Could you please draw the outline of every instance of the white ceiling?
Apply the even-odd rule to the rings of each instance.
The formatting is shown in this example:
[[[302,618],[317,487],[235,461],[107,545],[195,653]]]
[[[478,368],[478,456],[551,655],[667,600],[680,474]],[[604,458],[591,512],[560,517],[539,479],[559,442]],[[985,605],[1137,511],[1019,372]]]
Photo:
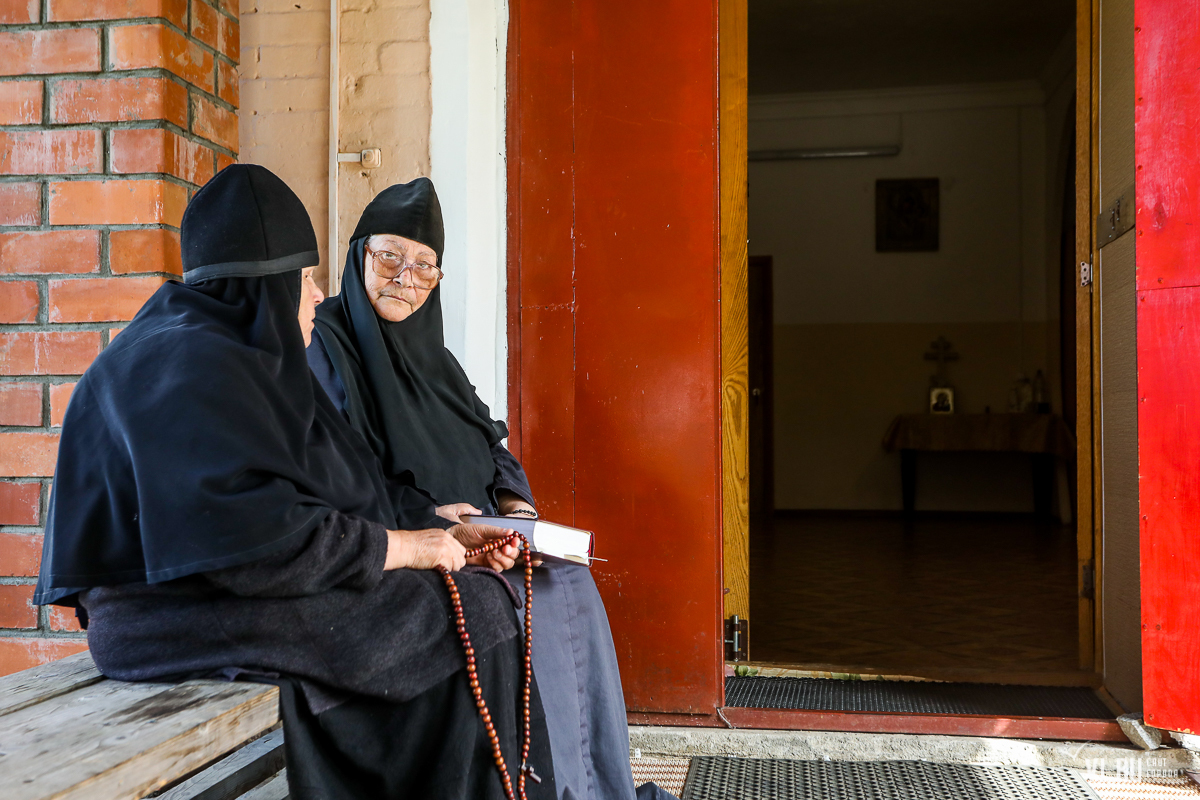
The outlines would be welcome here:
[[[1039,77],[1057,44],[1073,25],[1074,3],[1068,0],[800,0],[749,0],[749,78],[751,95],[1016,80]]]

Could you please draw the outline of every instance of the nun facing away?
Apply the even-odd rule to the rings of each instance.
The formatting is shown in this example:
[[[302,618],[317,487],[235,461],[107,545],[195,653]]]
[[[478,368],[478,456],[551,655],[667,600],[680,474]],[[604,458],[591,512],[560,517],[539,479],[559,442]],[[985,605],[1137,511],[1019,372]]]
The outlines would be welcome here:
[[[428,530],[392,505],[377,458],[329,401],[308,368],[304,353],[320,293],[310,275],[318,259],[314,230],[300,201],[282,181],[263,167],[234,164],[196,193],[182,221],[184,283],[165,283],[79,381],[64,421],[35,602],[76,607],[97,666],[108,677],[136,681],[221,677],[279,685],[290,795],[297,800],[376,800],[380,798],[505,798],[490,736],[477,711],[447,589],[435,565],[454,571],[475,653],[474,662],[502,754],[517,785],[522,735],[524,663],[514,599],[491,553],[466,566],[465,549],[506,534],[500,528],[465,526]],[[544,715],[532,685],[530,764],[542,780],[526,785],[530,798],[556,797]]]
[[[342,292],[318,306],[315,335],[308,349],[309,362],[322,386],[382,462],[389,480],[417,488],[428,497],[423,517],[440,514],[448,526],[466,512],[537,517],[533,495],[521,465],[500,443],[508,434],[504,422],[493,420],[457,361],[444,345],[440,282],[453,276],[442,272],[444,233],[440,205],[431,180],[420,178],[385,190],[367,206],[351,238],[342,279]],[[533,582],[534,612],[533,665],[543,695],[559,797],[580,800],[633,800],[635,793],[630,767],[628,729],[619,673],[606,613],[588,567],[556,564],[535,568]],[[510,561],[517,553],[509,548],[497,556]]]

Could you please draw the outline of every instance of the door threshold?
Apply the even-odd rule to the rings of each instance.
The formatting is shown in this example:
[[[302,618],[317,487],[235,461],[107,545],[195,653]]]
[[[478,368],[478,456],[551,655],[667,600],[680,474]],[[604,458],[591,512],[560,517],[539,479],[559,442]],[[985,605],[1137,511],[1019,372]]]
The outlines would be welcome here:
[[[723,707],[712,715],[628,714],[629,724],[739,728],[743,729],[963,736],[1103,742],[1128,742],[1116,719],[1123,711],[1104,689],[1085,685],[1030,684],[1019,679],[1006,683],[982,682],[983,674],[975,674],[976,681],[955,681],[930,677],[860,673],[748,664],[745,669],[727,669]]]
[[[803,677],[848,680],[875,680],[924,681],[1044,686],[1102,688],[1102,677],[1093,672],[1079,670],[1039,671],[998,670],[993,668],[925,667],[900,670],[860,665],[755,661],[725,662],[725,677],[742,674],[770,677]]]
[[[627,721],[630,726],[659,726],[669,728],[701,728],[755,731],[778,731],[865,734],[897,734],[1086,742],[1129,743],[1116,720],[1044,717],[1023,717],[984,715],[918,714],[879,712],[840,712],[782,709],[762,709],[723,707],[714,715],[627,712]]]
[[[879,733],[940,735],[1001,738],[1107,742],[1129,742],[1116,721],[1065,717],[1029,717],[986,715],[933,714],[881,712],[840,712],[808,710],[725,707],[719,713],[732,729],[829,731],[855,733]]]

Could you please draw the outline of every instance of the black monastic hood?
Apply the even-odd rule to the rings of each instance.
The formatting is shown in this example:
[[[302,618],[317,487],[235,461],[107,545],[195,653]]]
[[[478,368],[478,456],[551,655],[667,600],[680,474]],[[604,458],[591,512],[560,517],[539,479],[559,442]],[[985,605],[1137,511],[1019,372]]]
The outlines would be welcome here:
[[[406,184],[392,185],[379,194],[367,205],[351,237],[351,241],[365,238],[375,234],[393,234],[417,241],[433,249],[437,257],[437,265],[444,268],[442,262],[444,246],[444,228],[441,207],[432,181],[425,177],[420,177]]]
[[[282,180],[262,166],[238,164],[226,168],[196,193],[185,212],[182,225],[182,262],[185,283],[192,284],[218,277],[249,277],[282,273],[318,265],[319,257],[316,236],[307,212],[299,198]]]
[[[162,286],[82,377],[74,391],[63,424],[35,603],[73,605],[80,590],[114,584],[165,581],[257,560],[308,536],[334,509],[391,526],[396,522],[378,461],[330,402],[308,367],[295,308],[300,268],[316,264],[315,236],[302,204],[282,181],[260,166],[234,165],[222,171],[196,195],[183,220],[184,259],[190,284],[170,282]]]

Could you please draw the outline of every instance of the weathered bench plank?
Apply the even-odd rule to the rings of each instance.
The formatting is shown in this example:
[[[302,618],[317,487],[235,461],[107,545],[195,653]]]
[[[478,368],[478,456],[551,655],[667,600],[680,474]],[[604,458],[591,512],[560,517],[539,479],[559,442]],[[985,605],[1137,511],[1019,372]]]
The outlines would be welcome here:
[[[94,798],[109,800],[135,800],[192,772],[265,731],[278,721],[278,689],[269,685],[194,680],[177,685],[125,683],[105,680],[49,698],[0,716],[0,772],[4,777],[6,800],[80,800]]]
[[[239,800],[287,800],[289,791],[285,772],[281,772],[268,781],[243,795]]]
[[[0,678],[0,715],[8,714],[68,692],[99,682],[104,678],[95,666],[89,653],[82,652],[57,661]]]
[[[156,796],[157,800],[224,800],[241,796],[246,790],[257,786],[284,768],[283,730],[277,729],[266,734],[188,779]]]

